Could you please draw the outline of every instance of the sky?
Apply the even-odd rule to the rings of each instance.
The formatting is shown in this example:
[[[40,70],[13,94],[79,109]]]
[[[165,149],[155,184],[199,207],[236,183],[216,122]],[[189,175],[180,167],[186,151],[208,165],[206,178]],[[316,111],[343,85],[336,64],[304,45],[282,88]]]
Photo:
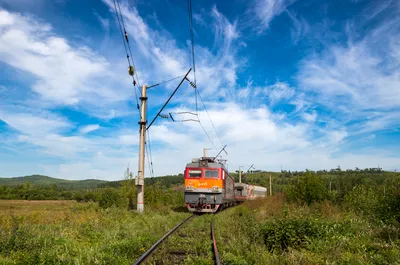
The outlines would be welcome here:
[[[187,77],[193,82],[196,78],[198,96],[186,80],[161,114],[174,116],[175,120],[158,118],[148,131],[146,166],[145,176],[157,176],[182,173],[190,159],[202,156],[204,147],[210,156],[216,155],[225,144],[227,153],[222,153],[230,172],[253,165],[256,169],[269,171],[342,168],[346,169],[380,167],[386,170],[400,170],[400,2],[395,0],[259,0],[206,1],[192,0],[192,10],[195,68]],[[127,165],[136,176],[138,163],[139,137],[139,114],[136,107],[139,84],[151,85],[184,75],[193,65],[187,0],[120,0],[121,13],[128,35],[136,72],[136,90],[128,73],[128,64],[112,0],[95,1],[61,0],[0,0],[0,177],[9,177],[42,174],[57,178],[117,180],[122,179]],[[147,90],[148,98],[148,121],[152,120],[180,81],[179,78]],[[153,174],[149,169],[149,160],[153,165]],[[197,115],[182,114],[178,112],[191,112]]]

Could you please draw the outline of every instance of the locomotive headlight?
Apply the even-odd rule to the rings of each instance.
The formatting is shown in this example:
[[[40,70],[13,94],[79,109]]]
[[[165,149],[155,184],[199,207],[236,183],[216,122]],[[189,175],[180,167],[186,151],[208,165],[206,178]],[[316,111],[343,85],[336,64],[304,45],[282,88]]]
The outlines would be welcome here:
[[[193,191],[193,187],[191,186],[186,186],[186,190],[189,191]]]
[[[217,186],[213,186],[212,189],[212,191],[214,191],[218,192],[219,191],[219,187]]]

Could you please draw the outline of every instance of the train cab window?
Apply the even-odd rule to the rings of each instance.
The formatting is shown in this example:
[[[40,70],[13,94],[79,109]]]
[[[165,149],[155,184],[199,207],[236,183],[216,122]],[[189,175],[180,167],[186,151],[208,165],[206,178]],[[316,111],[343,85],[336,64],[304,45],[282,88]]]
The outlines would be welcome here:
[[[202,172],[201,170],[189,170],[188,177],[191,178],[201,178]]]
[[[219,176],[219,171],[217,170],[205,170],[205,174],[204,177],[207,178],[218,178]]]

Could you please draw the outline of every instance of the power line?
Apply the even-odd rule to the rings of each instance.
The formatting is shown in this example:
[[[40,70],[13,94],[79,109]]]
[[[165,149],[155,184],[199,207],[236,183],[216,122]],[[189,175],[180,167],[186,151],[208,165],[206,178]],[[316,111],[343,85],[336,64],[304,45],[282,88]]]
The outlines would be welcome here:
[[[132,76],[132,82],[134,86],[135,95],[137,106],[139,112],[139,116],[141,116],[139,102],[138,104],[138,99],[136,83],[134,76],[136,75],[136,77],[139,87],[140,85],[139,77],[138,75],[130,46],[129,39],[126,29],[123,17],[121,10],[119,0],[113,0],[115,12],[117,18],[119,29],[122,39],[129,67],[129,72],[133,71],[134,72],[129,74]],[[152,157],[149,131],[147,131],[148,135],[148,143],[149,144],[145,143],[145,150],[147,154],[148,161],[150,174],[151,177],[154,177],[154,173]],[[132,59],[132,65],[130,64]],[[133,68],[132,67],[133,64]]]
[[[191,46],[192,65],[193,71],[194,81],[195,87],[194,85],[195,93],[195,98],[196,108],[196,112],[198,111],[197,96],[196,89],[197,91],[196,72],[195,63],[194,44],[193,30],[192,15],[192,4],[191,0],[188,0],[188,8],[189,26],[190,30]]]
[[[116,0],[117,2],[119,12],[121,19],[122,24],[124,32],[125,39],[127,43],[127,45],[129,52],[130,57],[132,61],[132,64],[135,69],[135,74],[139,85],[140,87],[140,81],[138,75],[132,54],[130,46],[128,34],[127,34],[125,25],[124,21],[120,7],[119,0]]]
[[[151,172],[151,176],[154,177],[154,171],[153,162],[151,148],[151,143],[149,130],[147,130],[148,141],[149,151],[148,157],[150,158],[149,165],[150,169],[149,169]],[[149,155],[150,153],[150,157]]]
[[[181,78],[186,75],[181,75],[179,76],[178,76],[174,78],[160,82],[161,83],[157,83],[153,85],[147,87],[147,89],[161,85],[175,80],[179,78]]]
[[[186,73],[184,77],[173,92],[168,99],[161,109],[160,109],[156,115],[147,127],[146,130],[148,130],[155,121],[159,115],[166,106],[177,91],[182,84],[187,78],[186,78],[188,74],[189,74],[192,69],[190,68],[188,72]]]
[[[202,124],[199,118],[199,123],[205,133],[215,149],[217,149],[215,146],[214,142],[212,140]]]
[[[132,66],[130,60],[131,58],[133,64],[133,57],[131,52],[129,43],[124,24],[122,15],[120,9],[120,8],[117,9],[117,3],[119,7],[119,2],[115,0],[113,0],[115,12],[117,19],[118,24],[120,33],[121,35],[127,59],[129,67],[130,70]],[[137,108],[139,112],[139,117],[140,115],[140,107],[138,102],[138,98],[136,89],[136,82],[133,75],[132,76],[132,82],[134,86],[135,97],[137,105]],[[139,81],[137,73],[136,73],[136,76],[139,84]],[[133,66],[134,72],[136,72],[136,71],[135,66]],[[130,57],[128,53],[128,48],[129,50],[130,55],[131,53],[131,57]],[[125,36],[124,34],[125,31]]]
[[[153,177],[152,172],[151,162],[150,161],[148,147],[146,142],[146,146],[145,150],[146,148],[146,153],[147,157],[149,170],[150,174],[150,177]]]
[[[216,134],[218,138],[220,143],[221,143],[221,146],[223,146],[223,144],[220,137],[218,133],[210,116],[207,110],[203,100],[202,99],[202,98],[198,90],[196,90],[201,101],[205,111],[206,111],[207,114],[209,119]]]

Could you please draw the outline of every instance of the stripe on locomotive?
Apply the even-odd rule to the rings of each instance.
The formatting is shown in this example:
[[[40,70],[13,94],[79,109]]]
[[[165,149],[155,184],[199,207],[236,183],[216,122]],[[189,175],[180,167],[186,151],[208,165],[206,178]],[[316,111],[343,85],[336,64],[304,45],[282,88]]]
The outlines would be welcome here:
[[[193,188],[207,188],[211,189],[214,187],[223,188],[223,180],[217,179],[185,179],[185,187],[189,186]]]

